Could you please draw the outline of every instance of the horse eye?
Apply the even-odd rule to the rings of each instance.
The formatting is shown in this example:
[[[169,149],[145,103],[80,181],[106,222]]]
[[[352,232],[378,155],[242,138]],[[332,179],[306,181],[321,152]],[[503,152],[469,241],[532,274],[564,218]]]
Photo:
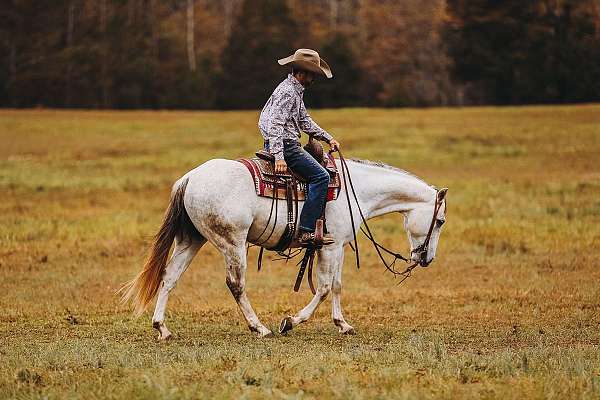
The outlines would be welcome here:
[[[437,222],[437,226],[440,227],[445,223],[445,220],[438,219],[436,222]]]

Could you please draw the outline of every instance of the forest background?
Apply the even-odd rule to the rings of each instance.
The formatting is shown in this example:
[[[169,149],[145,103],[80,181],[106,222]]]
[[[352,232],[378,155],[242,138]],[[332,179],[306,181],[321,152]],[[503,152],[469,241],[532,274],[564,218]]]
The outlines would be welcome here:
[[[600,0],[404,0],[400,1],[360,0],[57,0],[48,2],[29,0],[3,0],[0,9],[0,107],[134,108],[167,109],[259,109],[275,86],[288,71],[275,62],[301,46],[317,49],[334,70],[334,79],[320,82],[306,99],[308,107],[493,105],[591,102],[600,100]]]

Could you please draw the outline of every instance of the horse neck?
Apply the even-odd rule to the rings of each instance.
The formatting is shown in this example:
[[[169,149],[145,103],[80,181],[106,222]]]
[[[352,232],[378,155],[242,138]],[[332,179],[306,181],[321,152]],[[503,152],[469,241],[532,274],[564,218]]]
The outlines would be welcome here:
[[[407,212],[421,205],[434,202],[436,190],[418,178],[404,171],[378,166],[349,161],[348,165],[359,201],[367,219],[393,212]]]

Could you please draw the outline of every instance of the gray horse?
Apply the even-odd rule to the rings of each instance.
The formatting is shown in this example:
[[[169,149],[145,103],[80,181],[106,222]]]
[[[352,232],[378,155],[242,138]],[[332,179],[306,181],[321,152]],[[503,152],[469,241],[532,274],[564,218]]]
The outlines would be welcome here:
[[[246,294],[246,243],[256,243],[269,220],[270,199],[257,196],[251,176],[244,165],[233,160],[213,159],[188,172],[174,184],[171,199],[162,225],[155,238],[148,260],[139,275],[123,287],[123,301],[133,301],[136,314],[141,314],[158,292],[158,297],[152,321],[161,341],[168,339],[171,335],[164,322],[165,312],[169,294],[198,251],[208,241],[223,254],[226,272],[226,283],[238,305],[251,331],[262,337],[272,335],[271,331],[259,320]],[[404,226],[410,243],[412,260],[426,266],[434,259],[446,211],[445,198],[448,189],[437,190],[410,173],[384,164],[361,160],[349,160],[347,164],[355,186],[357,198],[366,219],[398,211],[404,215]],[[343,186],[337,200],[328,202],[326,208],[327,227],[335,242],[318,251],[316,294],[308,304],[294,316],[289,316],[282,321],[288,330],[309,319],[321,302],[332,292],[332,318],[341,333],[352,334],[355,330],[344,318],[341,305],[342,271],[344,248],[354,237]],[[286,220],[280,218],[270,240],[260,245],[267,248],[273,247],[285,230]],[[279,202],[279,215],[286,215],[285,202]],[[427,251],[423,252],[416,251],[429,237]],[[360,218],[355,218],[354,230],[360,227]],[[352,204],[353,214],[358,215],[357,205]],[[174,241],[174,250],[169,260],[169,251]],[[433,213],[437,203],[440,207]]]

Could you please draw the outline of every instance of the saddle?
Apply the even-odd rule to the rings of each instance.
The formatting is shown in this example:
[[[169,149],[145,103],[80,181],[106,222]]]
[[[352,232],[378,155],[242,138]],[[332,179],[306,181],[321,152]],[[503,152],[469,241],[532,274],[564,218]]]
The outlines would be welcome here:
[[[262,197],[275,198],[283,200],[287,198],[287,192],[288,183],[292,181],[296,187],[291,189],[298,194],[295,200],[302,201],[306,200],[307,188],[307,183],[303,178],[288,169],[285,173],[275,174],[274,165],[274,157],[270,154],[263,151],[258,151],[255,158],[242,158],[237,160],[246,166],[253,178],[257,195]],[[336,200],[340,192],[341,182],[339,172],[337,169],[333,156],[328,154],[324,158],[323,164],[330,175],[330,182],[328,186],[327,196],[326,201]]]

